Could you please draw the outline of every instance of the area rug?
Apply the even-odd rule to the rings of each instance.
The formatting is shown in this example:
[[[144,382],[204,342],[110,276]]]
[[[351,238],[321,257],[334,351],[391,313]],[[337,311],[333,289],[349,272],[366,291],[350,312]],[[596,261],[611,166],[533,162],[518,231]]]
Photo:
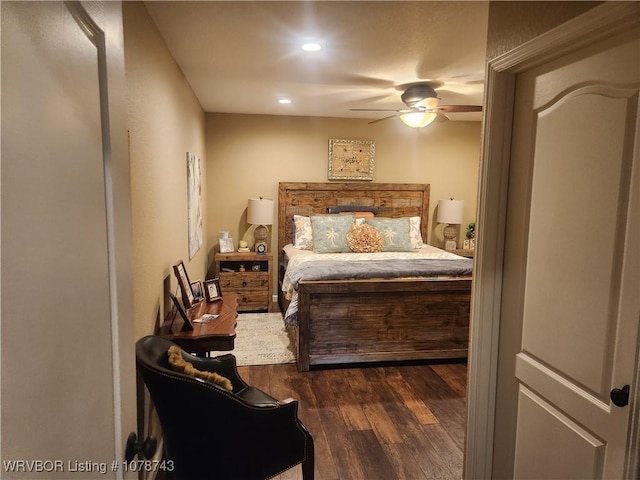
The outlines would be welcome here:
[[[295,355],[292,343],[285,328],[283,317],[280,313],[240,313],[237,319],[235,347],[232,352],[211,352],[211,356],[227,353],[233,353],[239,366],[295,363]]]

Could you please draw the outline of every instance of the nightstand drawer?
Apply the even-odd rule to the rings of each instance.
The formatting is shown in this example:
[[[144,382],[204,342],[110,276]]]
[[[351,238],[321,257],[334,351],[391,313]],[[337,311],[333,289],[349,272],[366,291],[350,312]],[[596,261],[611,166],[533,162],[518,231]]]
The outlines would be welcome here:
[[[238,308],[243,311],[254,310],[263,310],[269,308],[269,295],[262,290],[244,290],[238,293]]]
[[[220,285],[223,292],[228,291],[234,292],[242,290],[243,291],[249,289],[261,289],[264,293],[264,289],[268,287],[269,283],[269,273],[265,272],[240,272],[236,273],[222,272],[219,275]]]

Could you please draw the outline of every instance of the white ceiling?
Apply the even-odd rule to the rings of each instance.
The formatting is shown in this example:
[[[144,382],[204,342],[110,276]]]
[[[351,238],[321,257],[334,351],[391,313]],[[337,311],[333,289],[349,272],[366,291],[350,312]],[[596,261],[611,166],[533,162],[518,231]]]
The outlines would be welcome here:
[[[145,4],[174,57],[206,112],[340,117],[349,118],[382,118],[389,113],[351,112],[350,108],[404,108],[400,96],[406,85],[420,80],[437,82],[441,104],[482,105],[488,9],[488,1],[256,1],[150,1]],[[309,53],[301,50],[300,45],[309,39],[323,44],[321,52]],[[480,120],[480,113],[447,114],[453,120]],[[294,102],[285,106],[276,102],[281,98],[289,98]]]

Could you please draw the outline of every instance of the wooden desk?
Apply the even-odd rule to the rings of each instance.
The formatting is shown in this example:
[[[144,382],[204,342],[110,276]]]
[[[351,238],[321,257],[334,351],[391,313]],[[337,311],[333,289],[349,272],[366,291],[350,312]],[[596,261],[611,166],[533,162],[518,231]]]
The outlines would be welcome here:
[[[208,356],[208,352],[213,350],[220,351],[233,350],[236,334],[235,330],[237,315],[238,297],[236,293],[224,294],[222,300],[211,302],[203,301],[191,307],[187,312],[191,321],[205,314],[219,314],[218,318],[207,322],[197,323],[192,321],[193,330],[181,332],[184,322],[179,313],[175,312],[175,320],[173,313],[169,313],[163,324],[158,330],[156,334],[172,341],[186,351],[201,357]]]

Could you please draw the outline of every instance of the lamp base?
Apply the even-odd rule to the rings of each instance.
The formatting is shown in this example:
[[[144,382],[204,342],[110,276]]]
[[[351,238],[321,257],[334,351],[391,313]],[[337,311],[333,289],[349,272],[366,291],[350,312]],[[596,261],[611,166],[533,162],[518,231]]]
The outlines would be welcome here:
[[[443,248],[447,251],[453,251],[457,249],[457,245],[456,241],[449,240],[445,242],[445,248]]]
[[[268,235],[268,229],[264,225],[260,225],[255,228],[254,233],[254,251],[259,254],[267,254],[267,242],[266,242]]]
[[[445,243],[444,248],[447,251],[452,251],[457,249],[457,230],[455,226],[448,224],[443,231],[443,235],[445,239]]]

